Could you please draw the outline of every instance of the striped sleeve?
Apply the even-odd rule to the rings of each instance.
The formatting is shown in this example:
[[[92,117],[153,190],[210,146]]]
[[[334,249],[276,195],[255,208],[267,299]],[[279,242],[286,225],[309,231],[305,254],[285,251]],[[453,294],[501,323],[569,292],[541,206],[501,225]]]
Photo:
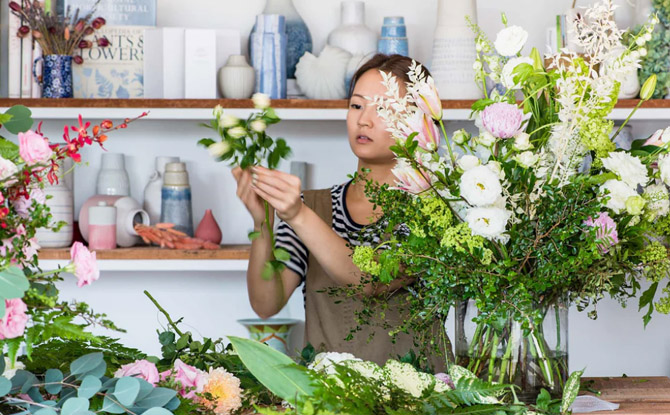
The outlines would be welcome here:
[[[307,272],[309,252],[290,225],[282,220],[280,220],[275,233],[275,248],[282,248],[288,252],[291,258],[287,261],[283,262],[285,266],[299,275],[301,279],[301,284],[305,282]]]

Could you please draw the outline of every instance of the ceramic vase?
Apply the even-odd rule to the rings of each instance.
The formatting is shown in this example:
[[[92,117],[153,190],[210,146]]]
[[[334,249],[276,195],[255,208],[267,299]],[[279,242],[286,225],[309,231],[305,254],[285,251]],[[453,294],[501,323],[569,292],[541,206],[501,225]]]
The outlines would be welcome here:
[[[348,91],[345,84],[348,65],[351,56],[348,52],[336,47],[326,45],[318,58],[311,53],[307,53],[301,58],[296,71],[296,81],[301,90],[308,99],[345,99]]]
[[[66,177],[73,174],[64,175],[72,166],[72,160],[64,160],[59,163],[59,170],[61,173],[58,177],[58,183],[44,185],[44,192],[47,197],[46,204],[49,208],[52,216],[52,223],[65,222],[65,224],[57,233],[49,229],[41,228],[37,230],[36,237],[39,245],[44,248],[61,248],[70,246],[73,238],[74,206],[74,198],[73,191],[67,185]]]
[[[196,230],[194,237],[217,244],[220,244],[222,237],[221,229],[215,219],[211,210],[207,209]]]
[[[66,55],[46,55],[41,58],[43,61],[42,80],[41,82],[43,98],[73,98],[72,56]],[[37,60],[36,60],[33,67],[33,74],[37,80],[36,70]]]
[[[435,31],[431,65],[430,70],[435,79],[441,99],[478,99],[482,97],[482,93],[475,82],[472,68],[476,59],[475,36],[467,24],[466,17],[467,15],[473,23],[477,23],[476,0],[439,0],[437,24]]]
[[[226,65],[221,68],[218,75],[219,87],[221,93],[224,98],[235,99],[246,99],[251,97],[253,93],[255,84],[255,73],[254,68],[247,63],[246,58],[242,55],[231,55],[228,59]]]
[[[286,58],[287,44],[287,39],[284,15],[261,15],[257,16],[256,24],[250,36],[250,49],[251,63],[255,71],[255,92],[267,94],[272,99],[284,99],[287,95],[287,62]]]
[[[264,343],[273,348],[285,354],[288,354],[288,341],[292,328],[300,321],[292,319],[278,319],[241,319],[236,321],[246,327],[251,339]]]
[[[385,17],[383,23],[380,41],[379,39],[377,51],[384,54],[389,55],[397,54],[405,56],[409,56],[408,43],[406,28],[404,21],[404,17]]]
[[[128,196],[96,195],[87,200],[82,206],[78,217],[80,233],[85,241],[89,242],[89,208],[92,206],[97,206],[99,202],[105,202],[107,205],[116,207],[116,244],[121,247],[131,247],[139,244],[143,241],[137,234],[134,229],[135,224],[150,225],[149,214],[142,209],[140,203]]]
[[[331,46],[338,47],[347,51],[353,55],[367,55],[374,54],[377,49],[377,43],[378,37],[376,33],[365,25],[365,3],[362,1],[343,1],[341,4],[341,24],[329,34],[327,43]]]
[[[268,15],[281,15],[285,17],[286,34],[287,34],[286,66],[287,78],[291,79],[295,78],[295,70],[298,62],[305,52],[312,52],[312,38],[309,29],[295,7],[292,0],[267,0],[266,5],[262,13]]]
[[[97,182],[97,194],[105,195],[126,196],[130,195],[130,189],[129,176],[125,169],[125,162],[124,155],[120,153],[104,153],[101,159],[101,169],[98,175]]]
[[[89,249],[93,250],[106,249],[112,249],[116,248],[116,208],[107,204],[106,202],[101,201],[96,205],[89,207],[88,230],[89,236],[88,240],[89,244]]]
[[[191,189],[189,183],[188,173],[184,163],[180,162],[176,163],[167,163],[162,188],[161,222],[175,224],[174,228],[179,231],[183,232],[190,236],[193,236],[193,227],[191,197]]]
[[[155,158],[155,169],[149,179],[149,181],[144,190],[144,194],[143,209],[149,214],[151,225],[159,223],[161,210],[161,194],[166,163],[179,162],[179,157],[160,156]]]
[[[628,0],[613,0],[612,3],[616,7],[614,11],[614,17],[617,24],[618,28],[622,30],[626,30],[634,25],[635,15],[635,3]]]
[[[637,97],[641,87],[638,76],[638,72],[636,68],[621,74],[620,85],[618,96],[619,99],[631,99]],[[615,60],[619,58],[626,50],[623,46],[613,48],[609,53],[609,55],[600,67],[603,68],[603,73],[607,73],[606,67],[614,64]]]

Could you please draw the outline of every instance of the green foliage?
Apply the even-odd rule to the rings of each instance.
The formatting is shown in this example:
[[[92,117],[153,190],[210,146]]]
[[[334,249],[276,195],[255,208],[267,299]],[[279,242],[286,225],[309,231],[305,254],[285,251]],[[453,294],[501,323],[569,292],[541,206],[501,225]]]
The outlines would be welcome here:
[[[16,134],[28,131],[33,126],[32,112],[27,107],[20,105],[16,105],[6,110],[5,115],[11,115],[11,118],[3,117],[4,119],[0,119],[0,124],[12,134]]]
[[[0,271],[0,318],[4,317],[5,313],[5,300],[7,299],[22,298],[25,292],[29,287],[29,280],[26,278],[22,269],[16,266],[11,266]]]

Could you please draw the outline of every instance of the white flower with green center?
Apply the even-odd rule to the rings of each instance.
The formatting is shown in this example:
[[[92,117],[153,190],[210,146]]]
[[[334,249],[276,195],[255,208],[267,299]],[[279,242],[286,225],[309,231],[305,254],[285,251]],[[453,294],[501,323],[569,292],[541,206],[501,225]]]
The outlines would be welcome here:
[[[539,159],[539,155],[535,154],[530,151],[524,151],[524,152],[514,157],[514,160],[522,166],[522,167],[529,168],[533,166],[537,163]]]
[[[478,235],[490,240],[498,240],[505,239],[503,235],[506,229],[507,222],[511,216],[510,212],[504,209],[494,207],[478,208],[469,209],[466,215],[465,220],[470,228],[473,235]]]
[[[494,203],[502,193],[502,188],[498,176],[486,166],[478,166],[468,170],[461,176],[460,187],[461,196],[469,203],[474,206],[485,206]]]
[[[604,167],[608,170],[614,173],[625,183],[632,188],[636,189],[638,185],[646,185],[649,179],[646,166],[636,157],[624,152],[611,152],[607,158],[601,159]]]
[[[620,180],[608,180],[600,187],[600,191],[609,199],[606,204],[607,208],[618,214],[622,211],[626,210],[626,203],[629,197],[637,196],[637,192],[627,184]]]

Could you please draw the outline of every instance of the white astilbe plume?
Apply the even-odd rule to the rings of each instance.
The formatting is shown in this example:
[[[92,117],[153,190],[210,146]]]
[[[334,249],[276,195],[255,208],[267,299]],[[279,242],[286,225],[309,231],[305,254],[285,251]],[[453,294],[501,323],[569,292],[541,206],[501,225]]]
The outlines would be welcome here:
[[[400,89],[396,77],[390,73],[380,71],[382,78],[382,83],[386,90],[385,96],[365,97],[368,100],[372,101],[371,105],[377,106],[377,113],[382,120],[387,124],[387,130],[398,140],[403,140],[404,134],[402,126],[406,124],[406,119],[411,116],[411,107],[408,101],[410,95],[400,96]]]
[[[578,14],[572,26],[578,45],[582,47],[586,55],[593,60],[590,64],[594,65],[603,61],[607,52],[622,45],[621,40],[623,31],[618,28],[614,19],[614,9],[617,7],[612,4],[611,0],[606,0],[596,3],[585,10],[584,14]]]

